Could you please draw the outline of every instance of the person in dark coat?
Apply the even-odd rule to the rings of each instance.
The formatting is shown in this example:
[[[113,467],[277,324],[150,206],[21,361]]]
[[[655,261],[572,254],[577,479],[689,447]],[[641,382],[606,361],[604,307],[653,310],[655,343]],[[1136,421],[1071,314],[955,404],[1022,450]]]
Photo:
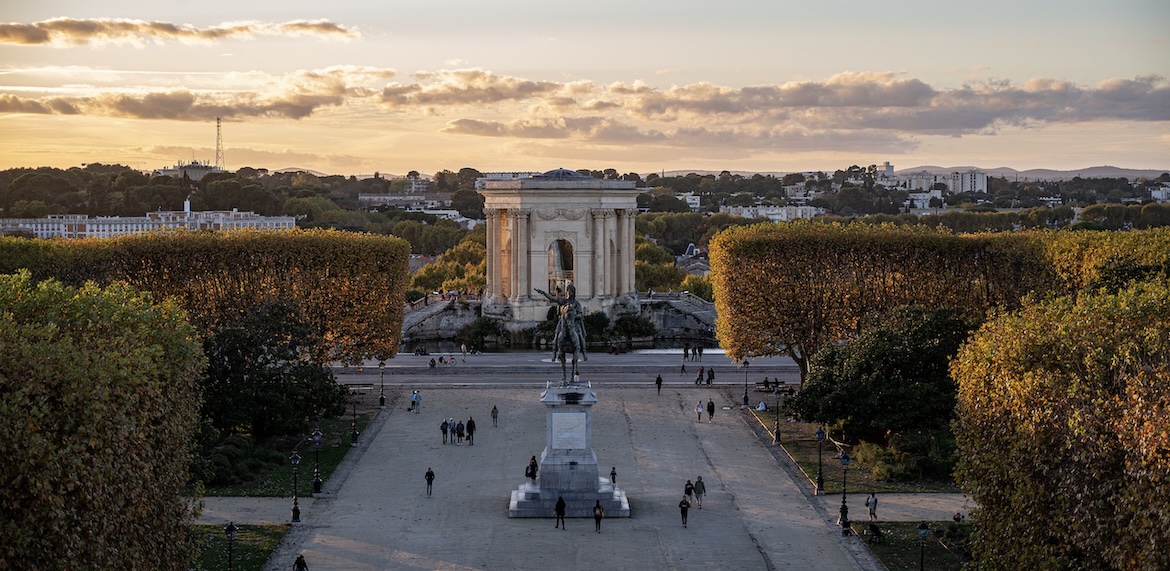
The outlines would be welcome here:
[[[474,445],[474,435],[476,428],[475,422],[472,417],[469,416],[469,418],[465,426],[465,428],[469,445]]]
[[[465,426],[462,421],[458,421],[455,429],[457,441],[456,444],[460,445],[462,444],[465,432]]]
[[[566,510],[566,504],[563,498],[559,496],[554,509],[557,523],[554,527],[556,528],[567,529],[564,518]]]
[[[690,501],[693,497],[694,491],[694,487],[692,482],[688,479],[684,486],[684,498]]]
[[[448,440],[448,433],[449,425],[447,419],[444,418],[442,424],[441,422],[440,429],[442,434],[442,438],[443,444],[447,444]]]
[[[435,475],[432,469],[429,467],[425,475],[426,485],[426,493],[429,498],[432,494],[432,486]]]
[[[595,529],[597,533],[601,533],[601,522],[604,517],[604,510],[601,505],[599,500],[597,500],[593,509],[593,516],[595,520]]]
[[[688,512],[689,508],[691,504],[685,496],[680,500],[678,505],[680,509],[682,523],[684,528],[687,528]]]
[[[715,405],[710,398],[707,404],[708,419],[709,423],[712,422],[713,415],[715,411]]]
[[[498,409],[494,404],[491,412],[491,416],[493,423],[493,427],[498,427]]]
[[[657,387],[657,391],[659,395],[661,394],[661,390],[663,382],[663,380],[660,374],[656,377],[655,383]]]

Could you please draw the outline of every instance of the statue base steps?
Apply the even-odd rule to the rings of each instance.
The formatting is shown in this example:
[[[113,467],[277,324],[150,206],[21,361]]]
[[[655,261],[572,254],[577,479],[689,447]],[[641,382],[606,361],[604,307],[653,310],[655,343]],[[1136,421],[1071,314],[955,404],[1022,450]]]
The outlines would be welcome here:
[[[599,500],[604,509],[606,518],[621,517],[630,517],[630,508],[626,493],[612,484],[608,479],[599,477],[596,490],[563,490],[541,489],[539,479],[537,483],[528,480],[512,491],[507,516],[514,518],[554,518],[557,499],[562,496],[566,503],[566,518],[593,518],[593,505]]]

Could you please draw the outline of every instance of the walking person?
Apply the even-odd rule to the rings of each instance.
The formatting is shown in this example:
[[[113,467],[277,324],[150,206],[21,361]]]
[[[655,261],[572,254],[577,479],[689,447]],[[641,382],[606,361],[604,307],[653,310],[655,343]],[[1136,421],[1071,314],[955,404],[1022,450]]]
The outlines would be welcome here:
[[[656,378],[655,382],[657,389],[657,394],[660,395],[663,382],[663,380],[660,374]]]
[[[611,485],[612,484],[616,485],[616,467],[611,467],[610,477],[611,481]]]
[[[871,521],[876,521],[877,519],[876,515],[877,503],[878,501],[875,494],[871,492],[870,496],[866,499],[865,504],[868,508],[869,516]]]
[[[704,496],[706,491],[704,483],[701,476],[698,476],[694,484],[694,493],[697,509],[701,509],[703,496]]]
[[[415,390],[415,394],[414,413],[419,414],[421,410],[421,403],[422,399],[421,392]]]
[[[707,377],[706,381],[707,385],[711,385],[715,379],[715,375],[713,367],[712,368],[708,368],[707,373]]]
[[[498,409],[494,404],[491,412],[491,416],[493,424],[493,428],[498,426],[498,413],[499,415]]]
[[[474,435],[476,428],[475,422],[472,417],[469,416],[469,418],[466,424],[465,428],[467,435],[469,446],[474,444]]]
[[[455,444],[455,434],[456,424],[454,418],[450,417],[447,421],[448,425],[449,437],[448,444]]]
[[[557,524],[553,527],[558,527],[563,530],[568,528],[565,525],[565,518],[566,504],[563,497],[559,496],[554,509]]]
[[[715,411],[715,406],[712,400],[710,398],[707,404],[708,420],[710,424],[712,421],[713,415]]]
[[[294,563],[294,571],[308,571],[308,566],[303,554],[298,556]]]
[[[448,433],[449,425],[448,420],[444,418],[441,423],[440,428],[442,435],[442,440],[444,445],[447,444],[448,438]]]
[[[683,361],[685,361],[689,360],[690,352],[690,345],[689,343],[685,343],[683,349]]]
[[[690,500],[693,499],[694,490],[694,486],[692,482],[688,479],[684,486],[684,499]]]
[[[697,416],[697,422],[701,422],[703,411],[704,410],[703,403],[699,400],[696,405],[695,409]]]
[[[701,384],[704,378],[704,368],[700,367],[697,374],[695,381],[695,385]]]
[[[433,471],[429,466],[425,475],[426,485],[426,493],[429,498],[432,494],[432,486],[435,476]]]
[[[457,440],[456,444],[461,445],[463,441],[465,432],[465,426],[462,421],[458,421],[456,425],[456,434]]]
[[[688,512],[691,504],[685,496],[680,500],[678,505],[680,509],[682,523],[684,528],[687,528]]]
[[[597,533],[601,533],[601,522],[604,517],[604,510],[599,500],[596,500],[595,505],[593,508],[593,515],[595,522],[595,529]]]
[[[697,346],[696,351],[698,360],[701,362],[703,353],[703,348],[700,344],[700,346]]]

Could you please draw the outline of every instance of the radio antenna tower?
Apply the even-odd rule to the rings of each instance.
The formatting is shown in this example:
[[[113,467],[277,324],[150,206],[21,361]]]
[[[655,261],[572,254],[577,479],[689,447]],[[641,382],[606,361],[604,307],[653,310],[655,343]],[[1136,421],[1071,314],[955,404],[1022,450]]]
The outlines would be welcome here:
[[[216,119],[216,139],[215,162],[215,167],[220,170],[224,169],[224,159],[222,145],[221,124],[221,120],[218,116]]]

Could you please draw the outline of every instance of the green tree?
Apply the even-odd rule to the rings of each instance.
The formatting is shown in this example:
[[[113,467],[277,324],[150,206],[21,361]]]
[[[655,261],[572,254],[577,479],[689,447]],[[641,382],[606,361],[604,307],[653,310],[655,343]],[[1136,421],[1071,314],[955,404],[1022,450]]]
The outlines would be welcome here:
[[[451,207],[456,210],[465,218],[481,220],[484,219],[483,205],[485,201],[484,196],[474,190],[459,190],[451,194]]]
[[[812,359],[808,376],[801,391],[788,402],[803,419],[826,424],[839,424],[851,438],[885,444],[895,434],[917,429],[946,429],[953,418],[956,390],[948,370],[949,363],[970,331],[970,325],[954,310],[904,307],[876,317],[857,337],[847,344],[825,346]]]
[[[192,438],[198,419],[199,393],[196,383],[207,363],[192,328],[174,302],[157,303],[121,284],[102,289],[90,283],[77,290],[54,281],[34,283],[28,272],[0,277],[0,418],[0,453],[5,460],[0,465],[0,538],[0,567],[12,569],[67,570],[79,568],[137,570],[187,570],[195,547],[188,541],[187,526],[193,522],[194,498],[185,498]]]
[[[344,412],[347,390],[336,383],[331,369],[312,360],[310,350],[320,343],[320,332],[305,320],[296,306],[285,300],[276,300],[246,310],[238,321],[223,328],[205,340],[204,347],[209,363],[203,392],[205,399],[203,414],[221,433],[250,435],[259,439],[298,432],[305,428],[307,419],[336,416]]]

